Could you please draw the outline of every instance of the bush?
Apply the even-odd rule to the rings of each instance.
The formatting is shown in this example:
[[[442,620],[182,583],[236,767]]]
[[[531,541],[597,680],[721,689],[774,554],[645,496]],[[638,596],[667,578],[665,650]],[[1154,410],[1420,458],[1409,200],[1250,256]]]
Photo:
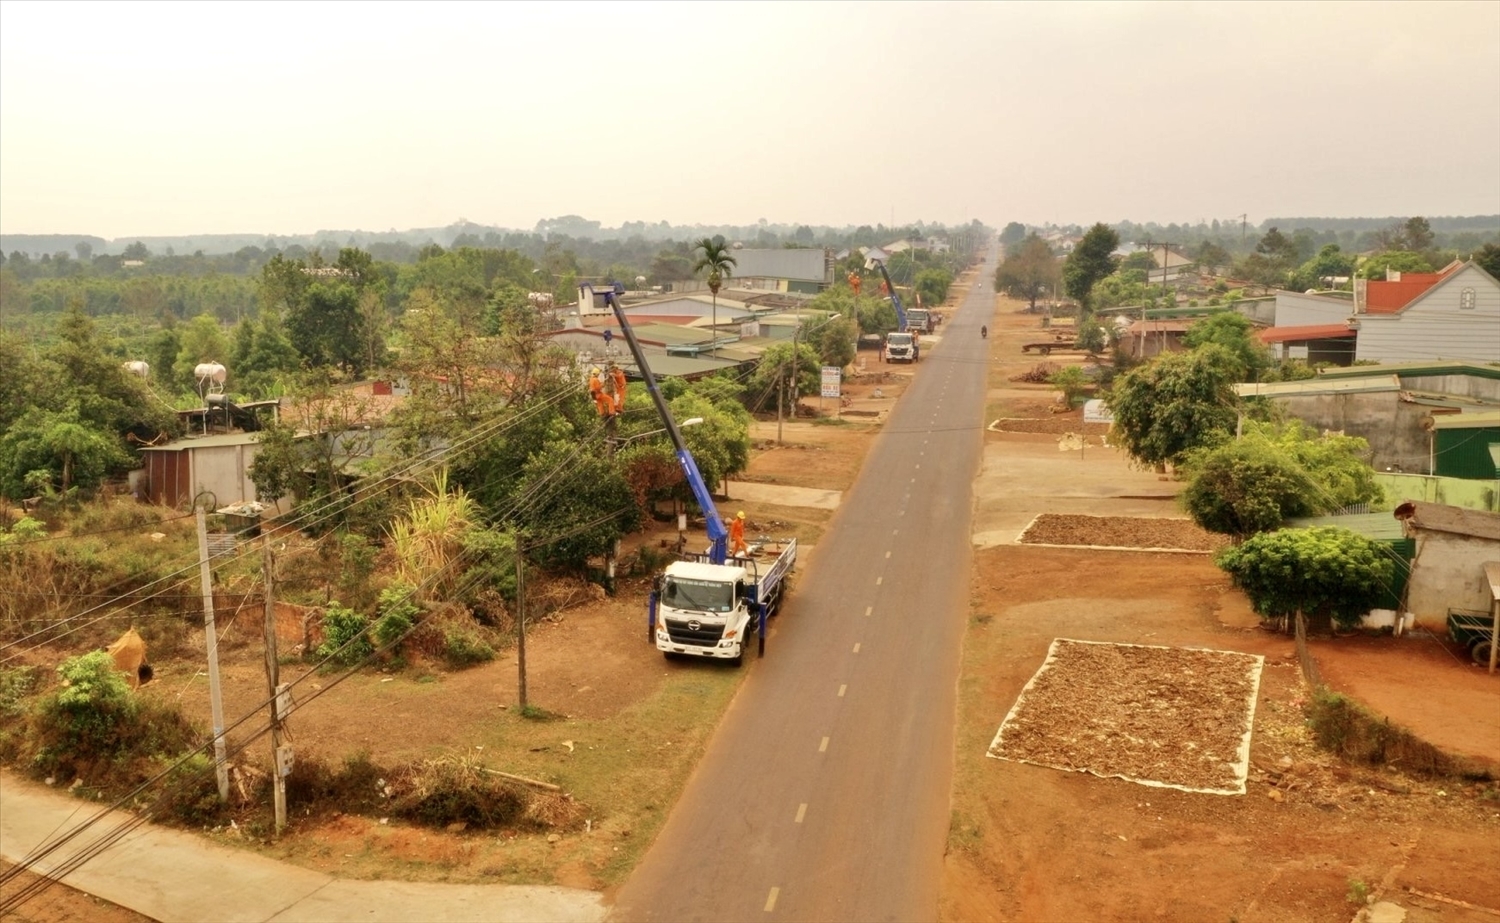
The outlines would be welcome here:
[[[366,616],[343,606],[337,601],[332,601],[326,608],[322,623],[325,641],[315,650],[318,657],[328,659],[339,665],[352,666],[362,662],[373,653],[373,646],[368,635],[369,620]]]
[[[1390,553],[1375,541],[1341,528],[1317,527],[1305,529],[1287,529],[1255,535],[1240,545],[1222,550],[1216,557],[1216,564],[1231,575],[1235,584],[1247,593],[1256,611],[1265,619],[1285,619],[1299,611],[1324,621],[1331,619],[1342,627],[1356,626],[1361,616],[1378,603],[1393,577],[1394,565]]]
[[[1088,384],[1087,378],[1079,366],[1067,366],[1053,373],[1048,379],[1049,383],[1059,389],[1065,402],[1070,408],[1076,405],[1077,401],[1083,394]]]
[[[415,588],[405,584],[396,584],[382,591],[379,596],[378,616],[372,632],[377,646],[384,650],[399,644],[412,631],[419,609],[415,602]]]
[[[484,829],[510,825],[521,819],[527,807],[527,794],[511,784],[485,772],[478,764],[461,758],[427,761],[412,770],[393,799],[393,813],[410,821],[438,827],[459,822],[473,828]]]
[[[495,654],[493,647],[480,636],[476,630],[453,627],[445,631],[443,654],[445,663],[451,668],[460,669],[494,660]]]
[[[201,734],[174,706],[136,699],[107,652],[99,651],[66,660],[57,670],[66,685],[41,700],[31,718],[22,750],[30,752],[34,771],[44,775],[68,775],[118,785],[132,785],[131,779],[143,780],[151,774],[150,766],[131,765],[134,760],[150,764],[162,757],[175,757],[196,747]]]

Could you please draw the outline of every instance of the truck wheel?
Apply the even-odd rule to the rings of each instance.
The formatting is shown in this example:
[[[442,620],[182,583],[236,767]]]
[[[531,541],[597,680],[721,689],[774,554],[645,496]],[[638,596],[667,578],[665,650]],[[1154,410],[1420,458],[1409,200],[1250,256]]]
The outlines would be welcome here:
[[[746,637],[742,639],[738,654],[731,660],[732,665],[737,669],[742,667],[745,659],[746,651],[749,641]]]
[[[1475,643],[1470,651],[1471,656],[1475,663],[1487,667],[1490,660],[1490,654],[1491,642],[1488,640],[1482,640]]]

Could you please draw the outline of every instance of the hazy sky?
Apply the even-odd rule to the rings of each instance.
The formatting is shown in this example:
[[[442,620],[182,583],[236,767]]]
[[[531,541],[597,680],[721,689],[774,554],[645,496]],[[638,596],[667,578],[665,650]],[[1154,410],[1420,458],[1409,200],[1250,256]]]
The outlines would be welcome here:
[[[615,226],[624,220],[719,223],[788,222],[841,225],[914,220],[1007,222],[1182,221],[1230,217],[1500,214],[1500,2],[1143,4],[1021,3],[478,4],[0,3],[0,230],[11,233],[91,233],[103,236],[408,228],[469,221],[530,229],[539,218],[575,213]]]

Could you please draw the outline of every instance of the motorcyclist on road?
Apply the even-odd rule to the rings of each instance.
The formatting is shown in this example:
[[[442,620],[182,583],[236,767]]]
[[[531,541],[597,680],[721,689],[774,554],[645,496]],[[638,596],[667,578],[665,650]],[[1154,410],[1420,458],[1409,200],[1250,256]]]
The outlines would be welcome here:
[[[987,326],[983,325],[981,327],[981,337],[987,339]]]

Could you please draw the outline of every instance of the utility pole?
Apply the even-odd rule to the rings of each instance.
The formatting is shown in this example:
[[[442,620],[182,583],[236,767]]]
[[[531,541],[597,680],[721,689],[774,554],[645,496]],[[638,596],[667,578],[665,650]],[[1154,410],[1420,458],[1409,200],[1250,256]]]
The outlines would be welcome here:
[[[526,655],[526,637],[524,567],[523,549],[520,532],[513,533],[515,544],[516,590],[516,604],[518,631],[518,693],[519,707],[524,712],[528,707]]]
[[[219,792],[221,800],[227,800],[229,791],[224,734],[224,723],[217,648],[217,639],[206,527],[206,513],[201,505],[195,505],[197,534],[200,563],[200,578],[203,601],[205,632],[210,689],[211,713],[214,738],[215,765]]]
[[[279,681],[279,658],[274,599],[274,558],[270,536],[266,535],[263,547],[263,575],[265,586],[265,655],[271,718],[270,722],[272,755],[275,829],[278,834],[287,824],[286,787],[286,775],[290,768],[290,751],[283,754],[282,738],[283,722],[283,697],[288,694]]]

